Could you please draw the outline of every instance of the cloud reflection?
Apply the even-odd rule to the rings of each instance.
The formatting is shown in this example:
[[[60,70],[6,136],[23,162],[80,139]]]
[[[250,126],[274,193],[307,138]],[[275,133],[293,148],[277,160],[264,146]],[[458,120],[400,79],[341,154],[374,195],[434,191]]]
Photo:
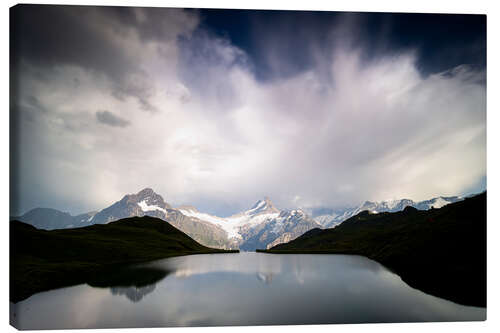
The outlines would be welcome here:
[[[37,294],[15,305],[19,324],[22,329],[151,327],[244,325],[286,325],[309,324],[479,320],[485,320],[486,309],[462,306],[421,292],[409,287],[397,276],[375,262],[360,256],[328,255],[276,255],[252,253],[201,255],[179,257],[150,263],[141,267],[169,269],[174,272],[152,285],[140,287],[111,287],[113,292],[84,285]],[[182,274],[174,274],[177,268]]]

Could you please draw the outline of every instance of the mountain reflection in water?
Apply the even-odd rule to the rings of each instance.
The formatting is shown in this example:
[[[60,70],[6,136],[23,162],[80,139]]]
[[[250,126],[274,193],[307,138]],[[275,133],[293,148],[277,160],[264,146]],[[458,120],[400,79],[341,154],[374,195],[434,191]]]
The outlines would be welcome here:
[[[140,301],[144,298],[144,296],[151,293],[155,290],[156,284],[146,286],[142,287],[134,287],[136,286],[128,287],[114,287],[110,288],[111,294],[114,295],[122,295],[126,296],[129,300],[135,303],[139,302]]]
[[[176,257],[138,265],[125,272],[117,271],[88,284],[40,293],[13,305],[16,324],[22,329],[114,328],[193,326],[331,324],[336,323],[370,323],[486,320],[486,309],[464,306],[426,294],[409,286],[398,276],[376,262],[360,256],[342,255],[289,255],[250,253],[233,254],[213,254]]]
[[[170,273],[168,270],[160,268],[144,267],[127,267],[101,274],[87,283],[92,287],[105,288],[109,288],[112,295],[124,295],[132,302],[136,303],[142,300],[145,295],[152,293],[155,289],[156,283],[162,280]]]
[[[258,272],[256,275],[259,280],[267,284],[269,284],[272,282],[273,274],[271,273],[267,273],[269,274]]]

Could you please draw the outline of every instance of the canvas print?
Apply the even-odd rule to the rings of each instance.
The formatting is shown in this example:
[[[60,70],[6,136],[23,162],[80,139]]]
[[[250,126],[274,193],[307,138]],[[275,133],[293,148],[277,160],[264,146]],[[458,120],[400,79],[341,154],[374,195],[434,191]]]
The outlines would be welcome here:
[[[10,9],[10,324],[19,329],[138,328],[148,327],[282,325],[476,321],[486,321],[486,16],[482,14],[442,14],[80,6],[50,5],[16,5]]]

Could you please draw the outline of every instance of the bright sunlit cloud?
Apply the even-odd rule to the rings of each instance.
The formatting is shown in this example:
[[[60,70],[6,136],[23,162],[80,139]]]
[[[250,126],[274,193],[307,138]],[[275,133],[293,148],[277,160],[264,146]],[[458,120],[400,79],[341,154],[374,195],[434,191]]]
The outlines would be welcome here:
[[[439,195],[459,195],[476,188],[486,178],[486,90],[484,69],[463,65],[427,75],[422,74],[418,66],[418,49],[382,53],[367,59],[365,46],[346,42],[350,36],[335,31],[351,31],[340,24],[331,26],[331,48],[320,53],[312,42],[299,52],[314,54],[312,65],[291,75],[264,80],[258,78],[251,55],[225,38],[203,29],[198,11],[167,10],[157,13],[145,9],[128,11],[128,16],[94,8],[78,19],[79,28],[72,32],[86,44],[81,54],[52,50],[53,57],[32,58],[29,53],[46,54],[26,47],[19,63],[19,79],[14,106],[18,121],[18,199],[15,214],[38,206],[51,207],[75,213],[103,208],[127,194],[150,186],[173,205],[188,204],[227,215],[267,195],[280,207],[355,205],[361,201],[394,198],[426,199]],[[266,58],[285,66],[291,61],[288,55],[270,48]],[[74,16],[75,11],[66,9],[50,14],[62,19]]]

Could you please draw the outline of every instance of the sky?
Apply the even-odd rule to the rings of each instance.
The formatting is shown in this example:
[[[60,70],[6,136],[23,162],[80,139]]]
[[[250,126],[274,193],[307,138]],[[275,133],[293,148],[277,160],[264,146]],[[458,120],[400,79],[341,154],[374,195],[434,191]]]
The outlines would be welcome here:
[[[51,207],[74,214],[103,209],[128,194],[150,186],[172,205],[190,204],[205,212],[225,216],[250,207],[266,195],[280,208],[354,206],[366,200],[406,199],[423,200],[442,195],[462,195],[486,190],[486,17],[482,15],[456,15],[283,11],[205,10],[190,9],[19,5],[11,9],[11,76],[10,123],[11,215],[18,215],[36,207]]]

